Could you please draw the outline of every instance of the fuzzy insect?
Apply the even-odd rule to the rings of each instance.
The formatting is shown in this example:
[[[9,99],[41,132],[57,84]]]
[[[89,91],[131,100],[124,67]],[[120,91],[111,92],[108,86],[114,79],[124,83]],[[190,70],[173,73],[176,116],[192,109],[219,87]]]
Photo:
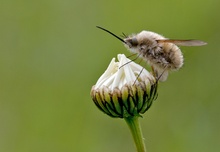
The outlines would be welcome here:
[[[148,31],[143,31],[137,34],[134,34],[130,36],[125,36],[124,40],[111,32],[99,26],[96,27],[109,33],[124,43],[125,47],[133,53],[144,59],[148,64],[152,66],[153,71],[156,78],[161,81],[166,81],[169,71],[176,71],[180,69],[183,65],[183,56],[181,51],[179,47],[177,46],[200,46],[205,45],[208,43],[198,40],[184,40],[168,39],[156,33]]]

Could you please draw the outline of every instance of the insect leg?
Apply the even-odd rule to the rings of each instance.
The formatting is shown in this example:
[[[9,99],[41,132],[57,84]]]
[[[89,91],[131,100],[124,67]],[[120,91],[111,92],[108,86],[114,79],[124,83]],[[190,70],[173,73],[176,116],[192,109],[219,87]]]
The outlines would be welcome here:
[[[133,53],[135,54],[132,54],[126,57],[129,58],[133,56],[138,54],[137,53]]]
[[[155,78],[157,74],[156,75],[156,71],[155,71],[153,66],[151,66],[152,70],[152,73]]]
[[[131,60],[124,64],[119,67],[119,69],[128,64],[134,61],[139,58],[140,55],[137,56],[137,57]],[[128,58],[135,55],[137,54],[132,54],[132,55],[128,57]]]
[[[140,76],[144,69],[144,67],[142,67],[142,69],[139,73],[134,82],[133,84],[134,86]]]
[[[158,73],[156,73],[156,82],[158,82],[167,69],[168,65],[167,67],[166,65],[162,73],[158,76]]]

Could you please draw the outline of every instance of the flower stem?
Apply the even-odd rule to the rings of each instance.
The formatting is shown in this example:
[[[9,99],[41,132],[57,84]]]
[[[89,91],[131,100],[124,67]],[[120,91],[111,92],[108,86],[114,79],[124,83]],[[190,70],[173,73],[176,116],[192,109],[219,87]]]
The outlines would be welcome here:
[[[136,145],[137,151],[138,152],[146,152],[145,143],[144,145],[144,140],[141,129],[139,121],[138,116],[134,116],[130,117],[124,118],[129,127],[131,132]]]

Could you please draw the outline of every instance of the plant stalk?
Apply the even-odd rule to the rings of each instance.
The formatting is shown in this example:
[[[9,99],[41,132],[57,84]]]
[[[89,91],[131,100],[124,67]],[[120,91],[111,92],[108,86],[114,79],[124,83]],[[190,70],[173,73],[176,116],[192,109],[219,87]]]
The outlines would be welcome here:
[[[137,152],[146,152],[146,150],[144,140],[142,133],[141,128],[139,121],[138,116],[134,116],[130,117],[124,118],[129,127],[133,137],[137,150]]]

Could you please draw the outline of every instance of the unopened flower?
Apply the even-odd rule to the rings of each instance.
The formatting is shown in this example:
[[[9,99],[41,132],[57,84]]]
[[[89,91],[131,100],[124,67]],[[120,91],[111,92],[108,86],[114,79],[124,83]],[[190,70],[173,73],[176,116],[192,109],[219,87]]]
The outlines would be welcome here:
[[[115,58],[113,58],[108,67],[101,77],[99,78],[97,82],[92,88],[91,92],[91,96],[96,106],[102,111],[108,115],[112,117],[126,118],[132,116],[139,116],[147,111],[150,107],[157,96],[157,82],[153,75],[145,69],[139,65],[127,58],[122,54],[118,54],[118,62],[115,62]]]

